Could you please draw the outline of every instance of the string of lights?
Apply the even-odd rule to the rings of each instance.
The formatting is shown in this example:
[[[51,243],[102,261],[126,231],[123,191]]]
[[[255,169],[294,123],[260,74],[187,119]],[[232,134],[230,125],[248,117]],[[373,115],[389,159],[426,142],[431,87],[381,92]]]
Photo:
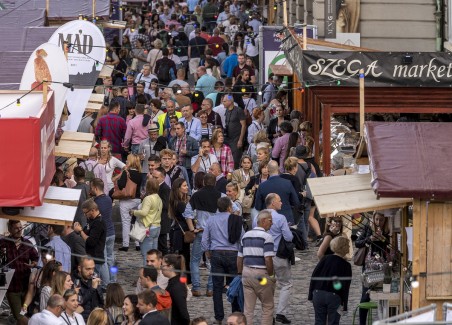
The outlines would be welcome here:
[[[316,281],[332,281],[336,290],[340,290],[342,286],[341,281],[353,281],[357,277],[341,277],[334,276],[330,277],[312,277],[309,279]],[[436,276],[451,275],[452,272],[421,272],[418,274],[414,274],[410,277],[412,288],[417,288],[419,284],[418,278],[427,278],[430,276]],[[128,270],[133,270],[137,272],[137,278],[138,276],[138,270],[144,266],[141,264],[128,263],[127,266],[121,266],[115,265],[110,268],[110,272],[117,273],[121,270],[127,271]],[[49,249],[47,246],[35,245],[29,243],[21,240],[20,243],[26,246],[33,246],[39,252],[43,250],[48,252],[48,259],[53,258],[53,253],[59,252],[63,253],[64,252],[57,249]],[[202,274],[200,275],[206,277],[211,275],[216,276],[232,277],[239,276],[245,277],[240,274],[227,274],[219,272],[210,272],[207,274]],[[297,276],[294,273],[290,279],[295,280],[306,281],[306,276]],[[254,279],[258,279],[262,285],[267,284],[267,278],[263,277],[251,277]],[[175,272],[180,274],[183,277],[191,272],[187,270],[177,270],[176,268]],[[18,241],[10,237],[0,237],[1,240],[12,241],[16,242]],[[86,257],[86,255],[82,255],[71,252],[71,256],[78,257]],[[94,261],[103,262],[105,260],[93,257],[91,257]],[[181,279],[182,282],[187,280]]]
[[[37,85],[13,101],[6,105],[1,108],[0,107],[0,111],[14,104],[16,104],[16,106],[21,106],[21,102],[20,100],[31,93],[45,83],[52,83],[61,84],[65,87],[70,89],[72,92],[74,89],[74,84],[72,83],[67,82],[51,81],[42,81]],[[2,83],[3,85],[7,85],[9,83]],[[10,83],[13,84],[17,84],[15,83]]]

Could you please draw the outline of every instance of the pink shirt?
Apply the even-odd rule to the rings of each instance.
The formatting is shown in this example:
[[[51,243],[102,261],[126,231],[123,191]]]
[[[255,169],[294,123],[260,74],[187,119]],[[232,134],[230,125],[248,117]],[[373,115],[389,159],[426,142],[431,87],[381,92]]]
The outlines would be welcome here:
[[[140,144],[142,140],[147,139],[148,135],[147,126],[142,126],[143,119],[144,115],[138,115],[128,122],[126,131],[124,139],[123,146],[126,147],[130,144],[130,140],[133,144]]]
[[[286,157],[287,147],[290,135],[290,133],[287,133],[282,136],[277,138],[274,144],[274,146],[272,152],[272,158],[278,158],[279,156],[279,169],[282,174],[284,171],[284,164]]]

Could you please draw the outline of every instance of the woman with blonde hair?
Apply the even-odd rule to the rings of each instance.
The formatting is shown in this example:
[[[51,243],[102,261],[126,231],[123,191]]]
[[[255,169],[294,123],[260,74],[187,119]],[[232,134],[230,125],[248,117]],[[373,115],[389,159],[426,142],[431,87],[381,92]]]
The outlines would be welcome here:
[[[105,166],[107,183],[106,185],[109,192],[114,188],[114,182],[119,178],[121,174],[117,174],[116,176],[112,176],[116,168],[121,170],[126,166],[122,161],[111,155],[111,151],[112,147],[108,140],[102,140],[100,143],[100,155],[98,159],[98,163]]]
[[[156,61],[162,58],[163,57],[162,52],[163,42],[159,39],[158,38],[154,40],[153,44],[154,48],[148,52],[147,61],[149,63],[150,69],[150,74],[154,74],[155,65]]]
[[[104,309],[100,308],[95,308],[90,314],[87,321],[87,325],[108,325],[109,321],[108,320],[108,315],[106,311]]]
[[[238,184],[234,182],[229,182],[226,186],[226,195],[230,198],[233,203],[233,213],[237,215],[242,216],[243,214],[243,210],[242,205],[239,199],[239,195],[240,193]]]
[[[267,136],[266,130],[262,129],[255,133],[255,134],[252,141],[249,146],[247,153],[251,158],[253,163],[254,164],[257,160],[257,149],[263,147],[267,148],[267,151],[270,146],[270,141]],[[256,173],[257,166],[255,169],[253,165],[253,169]]]
[[[349,250],[349,239],[341,236],[339,236],[331,240],[330,247],[334,254],[324,256],[319,262],[313,271],[309,289],[308,300],[313,302],[315,314],[315,324],[327,324],[327,319],[329,324],[339,324],[342,312],[348,311],[348,300],[350,284],[351,284],[352,270],[350,263],[344,259]],[[338,281],[325,281],[315,279],[320,278],[347,278],[347,280],[340,280],[340,286],[336,285]]]
[[[66,291],[67,290],[71,289],[73,285],[73,282],[71,277],[69,273],[62,271],[57,271],[54,276],[52,283],[52,287],[51,291],[52,295],[54,294],[58,294],[63,296]]]
[[[140,222],[147,228],[149,229],[145,238],[140,245],[141,253],[143,257],[143,264],[146,265],[146,255],[149,250],[158,248],[158,239],[160,234],[161,218],[163,204],[159,194],[159,182],[154,178],[147,179],[146,188],[146,195],[142,202],[141,209],[134,210],[130,210],[130,215],[139,218]]]
[[[124,170],[121,175],[117,183],[119,190],[121,190],[125,188],[128,180],[132,181],[136,186],[136,190],[134,198],[128,199],[119,199],[120,212],[122,223],[122,247],[118,250],[123,251],[128,251],[129,245],[129,235],[131,228],[131,217],[129,213],[130,210],[137,208],[141,201],[140,198],[140,189],[142,180],[141,169],[141,164],[140,155],[130,154],[127,157],[126,165]],[[139,250],[139,245],[140,244],[136,243],[137,250]]]
[[[338,216],[336,217],[328,218],[326,224],[326,228],[324,233],[322,242],[319,248],[316,256],[320,259],[324,256],[334,254],[330,246],[331,241],[336,237],[342,235],[343,227],[342,216]]]

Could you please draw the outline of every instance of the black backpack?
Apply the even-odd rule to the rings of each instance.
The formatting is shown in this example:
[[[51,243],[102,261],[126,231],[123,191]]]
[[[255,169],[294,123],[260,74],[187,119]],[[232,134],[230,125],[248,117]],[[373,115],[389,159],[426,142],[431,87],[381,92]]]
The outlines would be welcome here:
[[[171,67],[170,68],[169,64],[160,64],[157,75],[159,82],[168,82],[172,80],[171,77],[170,71]]]

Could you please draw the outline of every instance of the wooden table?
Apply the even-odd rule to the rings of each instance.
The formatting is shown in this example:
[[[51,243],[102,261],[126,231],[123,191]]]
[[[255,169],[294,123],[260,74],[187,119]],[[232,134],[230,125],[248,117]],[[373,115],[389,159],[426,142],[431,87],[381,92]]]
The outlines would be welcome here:
[[[103,105],[103,104],[91,102],[88,102],[85,109],[86,112],[90,112],[92,113],[99,112]]]
[[[92,146],[91,142],[74,141],[64,140],[60,140],[59,145],[55,147],[55,156],[70,158],[88,159],[89,155],[89,152]]]
[[[94,103],[98,103],[103,104],[104,102],[104,97],[106,97],[102,94],[93,93],[90,97],[89,100],[89,102]]]
[[[62,135],[60,140],[74,141],[78,141],[85,142],[93,143],[94,138],[94,134],[90,133],[78,132],[68,131],[64,131],[63,135]]]
[[[111,77],[112,73],[114,68],[113,65],[104,64],[99,74],[99,76],[100,78]]]

